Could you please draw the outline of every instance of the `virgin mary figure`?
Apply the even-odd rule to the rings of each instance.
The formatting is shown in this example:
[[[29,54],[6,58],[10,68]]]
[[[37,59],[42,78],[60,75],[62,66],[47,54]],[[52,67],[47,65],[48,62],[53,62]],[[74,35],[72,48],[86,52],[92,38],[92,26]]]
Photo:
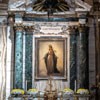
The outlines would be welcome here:
[[[47,74],[50,75],[54,73],[59,73],[58,69],[57,68],[57,56],[56,56],[54,51],[52,45],[49,45],[49,49],[47,53],[45,54],[44,59],[47,71]]]

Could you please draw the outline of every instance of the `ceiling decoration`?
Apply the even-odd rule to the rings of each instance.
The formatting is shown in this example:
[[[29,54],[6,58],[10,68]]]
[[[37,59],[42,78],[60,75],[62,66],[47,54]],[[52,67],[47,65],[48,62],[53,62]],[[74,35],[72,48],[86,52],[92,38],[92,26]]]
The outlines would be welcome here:
[[[8,11],[10,13],[22,12],[28,15],[30,14],[35,15],[44,15],[52,17],[53,14],[53,16],[62,15],[60,16],[64,15],[71,16],[75,15],[76,17],[76,13],[79,12],[85,12],[90,11],[91,7],[90,5],[81,0],[9,0]]]
[[[37,0],[35,3],[34,1],[33,8],[34,11],[38,11],[47,12],[49,14],[53,14],[55,12],[64,12],[69,10],[69,6],[65,0]]]

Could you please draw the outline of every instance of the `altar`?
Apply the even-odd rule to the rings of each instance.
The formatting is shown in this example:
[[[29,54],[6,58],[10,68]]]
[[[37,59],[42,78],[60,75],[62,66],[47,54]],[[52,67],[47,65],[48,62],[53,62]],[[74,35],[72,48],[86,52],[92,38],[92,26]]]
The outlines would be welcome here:
[[[65,92],[65,90],[61,91],[58,91],[56,88],[54,91],[52,83],[53,79],[50,75],[50,79],[49,77],[47,84],[45,85],[47,85],[45,89],[45,91],[35,91],[33,92],[29,90],[24,94],[17,94],[17,92],[11,92],[11,94],[8,99],[9,100],[90,100],[91,95],[87,92],[85,92],[81,93],[82,91],[80,93],[76,92],[76,93],[72,90],[71,89],[67,89]]]
[[[22,89],[25,91],[35,88],[39,90],[38,95],[39,96],[33,96],[27,95],[27,93],[20,97],[28,100],[27,97],[34,99],[35,97],[40,98],[40,94],[44,91],[45,91],[45,95],[42,97],[46,100],[52,100],[48,98],[51,98],[55,100],[59,99],[63,100],[63,98],[67,98],[70,100],[69,98],[77,98],[81,96],[79,95],[74,94],[72,95],[68,95],[64,97],[64,93],[60,92],[66,88],[69,88],[76,92],[79,88],[89,89],[89,75],[88,52],[88,42],[89,44],[88,38],[89,28],[87,22],[87,15],[91,8],[91,6],[84,2],[80,0],[78,0],[72,5],[70,1],[66,0],[60,3],[61,8],[57,7],[54,11],[50,8],[45,10],[44,8],[39,7],[41,9],[38,9],[38,4],[38,2],[40,2],[39,4],[46,4],[41,2],[41,0],[40,0],[37,2],[30,0],[22,1],[20,0],[13,2],[10,0],[9,4],[8,13],[8,20],[7,24],[8,26],[3,25],[3,31],[5,34],[5,28],[7,28],[7,36],[6,40],[7,44],[6,43],[7,48],[6,65],[6,100],[7,100],[10,95],[11,97],[11,91],[14,89]],[[52,87],[54,91],[49,92],[45,90],[48,80],[50,76],[52,76],[54,80]],[[54,4],[58,3],[59,0],[55,0],[58,2],[54,2]],[[64,5],[64,8],[61,6]],[[42,1],[46,2],[46,0]]]

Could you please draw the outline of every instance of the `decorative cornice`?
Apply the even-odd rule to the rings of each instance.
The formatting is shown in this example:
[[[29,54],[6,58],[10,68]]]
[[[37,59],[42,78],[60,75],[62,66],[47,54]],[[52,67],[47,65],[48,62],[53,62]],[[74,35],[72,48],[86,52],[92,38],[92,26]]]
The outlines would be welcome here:
[[[20,10],[19,8],[19,10],[15,9],[11,10],[8,10],[8,14],[10,15],[11,14],[16,14],[16,13],[20,14],[25,17],[37,17],[44,18],[48,18],[48,14],[47,16],[47,13],[43,14],[45,13],[39,13],[41,14],[37,13],[34,13],[30,11],[31,12],[27,12],[23,9]],[[76,17],[81,17],[79,16],[84,14],[85,15],[89,12],[87,11],[78,11],[80,12],[76,11],[78,12],[68,11],[67,12],[61,13],[54,13],[53,15],[49,16],[49,18],[63,18]]]
[[[62,14],[54,14],[51,16],[49,16],[49,18],[66,18],[73,17],[77,17],[77,14],[75,13],[66,13]],[[44,18],[48,18],[48,16],[47,14],[39,14],[29,13],[25,13],[25,15],[23,16],[28,17],[34,17],[37,18],[35,17]]]
[[[89,27],[85,24],[80,24],[80,26],[77,22],[77,24],[72,24],[74,25],[69,24],[66,22],[64,23],[63,21],[63,24],[55,22],[40,22],[42,23],[36,22],[32,23],[25,22],[21,23],[15,23],[14,26],[16,31],[21,31],[21,30],[30,32],[30,31],[34,32],[33,31],[36,33],[41,33],[42,35],[45,30],[46,33],[44,34],[51,34],[51,32],[49,33],[47,33],[47,31],[50,32],[47,30],[51,29],[53,31],[54,30],[55,34],[58,32],[55,32],[56,29],[59,29],[59,32],[58,33],[60,34],[64,33],[63,34],[67,32],[67,34],[77,34],[78,33],[77,30],[79,30],[79,32],[83,32]]]

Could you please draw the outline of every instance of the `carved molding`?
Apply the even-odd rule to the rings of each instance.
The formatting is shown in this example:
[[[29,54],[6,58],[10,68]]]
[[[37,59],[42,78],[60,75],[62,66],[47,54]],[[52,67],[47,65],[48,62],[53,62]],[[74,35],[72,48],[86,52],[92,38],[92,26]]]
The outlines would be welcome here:
[[[74,34],[75,33],[76,35],[76,32],[79,26],[79,25],[78,21],[77,23],[72,22],[74,23],[69,22],[71,23],[67,22],[59,22],[61,23],[57,22],[33,22],[35,23],[31,22],[24,22],[22,23],[15,23],[14,26],[16,31],[21,31],[22,30],[30,32],[34,32],[34,34],[41,34],[50,35],[54,34],[58,35],[63,34]]]
[[[86,24],[82,24],[78,25],[80,24],[78,23],[74,25],[75,24],[71,25],[70,25],[66,22],[59,23],[57,22],[40,22],[42,23],[38,22],[31,23],[25,22],[21,23],[18,23],[14,25],[16,31],[20,31],[24,30],[22,31],[34,32],[34,34],[44,34],[49,35],[54,34],[58,35],[56,34],[60,35],[58,34],[75,34],[79,33],[75,31],[79,30],[79,32],[83,32],[87,29],[85,28],[88,27]]]

